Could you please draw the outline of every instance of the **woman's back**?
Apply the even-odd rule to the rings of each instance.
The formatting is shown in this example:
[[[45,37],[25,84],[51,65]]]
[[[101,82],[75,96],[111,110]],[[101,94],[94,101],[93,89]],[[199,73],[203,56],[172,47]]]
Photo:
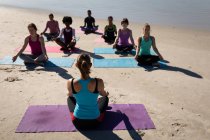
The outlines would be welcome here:
[[[98,118],[100,114],[97,101],[99,94],[97,89],[98,85],[98,83],[96,79],[89,78],[85,80],[82,79],[76,80],[73,83],[72,89],[73,91],[73,96],[75,97],[76,101],[76,105],[74,113],[74,116],[80,119],[94,119]],[[75,89],[73,88],[76,87]],[[94,87],[96,88],[93,88]]]

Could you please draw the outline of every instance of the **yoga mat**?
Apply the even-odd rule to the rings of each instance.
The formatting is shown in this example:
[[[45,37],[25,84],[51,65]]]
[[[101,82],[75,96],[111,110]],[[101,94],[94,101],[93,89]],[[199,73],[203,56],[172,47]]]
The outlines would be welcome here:
[[[29,106],[21,121],[16,130],[16,133],[20,133],[27,132],[32,133],[37,132],[63,132],[76,131],[76,129],[72,123],[70,117],[69,108],[65,105],[39,105],[35,106]],[[139,104],[111,104],[109,108],[111,108],[111,110],[107,110],[104,121],[103,121],[97,129],[98,130],[128,130],[139,129],[143,130],[148,129],[154,129],[155,127],[144,106],[145,105]]]
[[[48,54],[49,53],[63,53],[63,51],[59,49],[62,47],[58,46],[47,46],[45,47]],[[31,48],[28,46],[27,46],[24,52],[31,52]],[[79,47],[77,45],[76,48],[73,52],[78,52],[79,51]],[[15,51],[17,52],[22,48],[16,48]]]
[[[110,48],[94,48],[94,53],[97,54],[115,54],[116,49]],[[156,54],[152,48],[151,50],[150,50],[152,55],[156,55]],[[132,50],[131,54],[135,55],[136,54],[136,50]]]
[[[137,61],[136,62],[134,58],[112,58],[108,59],[110,58],[106,58],[104,59],[95,59],[93,60],[93,64],[95,68],[137,68],[139,67]]]
[[[141,67],[139,66],[137,61],[133,58],[107,58],[103,59],[95,59],[93,60],[93,64],[95,68],[137,68]],[[161,66],[162,68],[167,66],[168,65],[163,62],[159,61],[158,63],[160,64],[160,68]]]
[[[72,58],[49,58],[49,60],[45,63],[44,67],[58,67],[56,66],[63,67],[72,67],[73,64],[75,60]],[[13,63],[12,58],[11,56],[8,56],[4,57],[4,58],[0,60],[0,65],[24,65],[23,59],[22,61],[20,58],[16,58],[18,59]],[[32,65],[34,64],[30,64],[30,66]]]
[[[115,54],[116,49],[110,48],[94,48],[94,53],[97,54]],[[131,54],[135,55],[136,51],[134,49],[133,51],[132,49]],[[124,52],[124,54],[125,54],[125,53]]]

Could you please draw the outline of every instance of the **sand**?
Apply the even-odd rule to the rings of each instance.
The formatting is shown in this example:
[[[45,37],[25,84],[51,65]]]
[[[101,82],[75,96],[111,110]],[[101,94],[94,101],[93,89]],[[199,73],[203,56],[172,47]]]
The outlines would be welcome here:
[[[92,76],[104,79],[106,88],[110,93],[110,103],[135,103],[144,104],[157,129],[152,130],[136,131],[141,135],[143,140],[168,140],[172,139],[181,140],[209,140],[210,136],[210,113],[209,109],[210,103],[210,75],[209,71],[210,67],[210,50],[209,46],[210,42],[210,32],[205,30],[190,29],[168,26],[152,25],[152,33],[156,38],[158,49],[166,60],[170,61],[168,69],[150,70],[145,70],[144,68],[126,69],[102,69],[92,68]],[[80,76],[79,72],[74,65],[72,68],[49,69],[46,70],[41,68],[31,71],[19,66],[13,66],[9,65],[5,66],[1,65],[0,68],[0,130],[0,139],[3,140],[35,140],[39,139],[43,140],[88,139],[121,139],[128,140],[137,138],[127,131],[99,132],[98,131],[90,132],[86,136],[78,132],[58,133],[15,133],[15,130],[29,105],[45,105],[66,104],[67,93],[66,86],[66,79]],[[28,35],[27,26],[29,23],[33,22],[37,25],[39,33],[42,32],[48,19],[48,11],[33,10],[8,7],[0,7],[0,58],[9,55],[15,55],[14,49],[22,46],[24,38]],[[92,34],[88,36],[80,33],[76,35],[80,37],[78,45],[81,49],[90,52],[96,47],[112,47],[105,44],[98,44],[93,41],[101,36]],[[129,27],[133,30],[134,39],[141,35],[143,25],[131,22]],[[74,21],[72,27],[79,29],[79,26],[83,24],[83,19],[77,17],[73,17]],[[55,14],[55,19],[59,21],[60,27],[64,27],[61,20],[64,15],[60,14]],[[92,57],[96,57],[117,58],[117,55],[102,55],[94,56],[92,53]],[[97,20],[101,30],[106,24],[106,20]],[[48,57],[64,57],[62,53],[58,54],[48,53]],[[118,28],[120,27],[120,21],[114,21]],[[79,54],[73,54],[68,57],[76,58]],[[55,45],[55,43],[51,42],[45,45]]]

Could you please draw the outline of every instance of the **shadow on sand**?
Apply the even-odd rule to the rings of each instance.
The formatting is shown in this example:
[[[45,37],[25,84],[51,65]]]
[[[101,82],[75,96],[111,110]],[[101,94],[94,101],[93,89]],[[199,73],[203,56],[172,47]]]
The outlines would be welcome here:
[[[78,51],[72,52],[64,52],[65,56],[63,57],[68,57],[72,54],[78,54],[85,53],[91,55],[89,56],[95,59],[103,59],[104,57],[100,55],[98,55],[94,53],[84,50],[80,49],[76,50]]]
[[[111,120],[109,120],[109,124],[104,124],[102,123],[97,129],[97,130],[86,131],[78,130],[78,131],[89,139],[94,140],[122,140],[117,134],[113,133],[114,128],[120,123],[123,121],[126,127],[126,129],[131,137],[130,139],[137,140],[142,140],[141,136],[138,134],[131,124],[129,120],[129,119],[126,114],[125,115],[124,113],[122,118],[122,114],[119,110],[118,112],[107,111],[106,114],[106,116],[110,116],[108,118],[110,119],[111,116]],[[106,117],[105,118],[106,120]]]
[[[145,68],[145,71],[152,72],[150,71],[158,70],[162,70],[169,71],[178,72],[185,73],[183,74],[196,78],[200,78],[200,79],[204,78],[200,75],[194,72],[193,71],[178,67],[174,66],[172,66],[166,65],[168,66],[160,67],[160,68],[149,66],[141,66]]]
[[[52,67],[43,67],[32,64],[27,64],[26,66],[26,70],[21,70],[21,72],[30,71],[35,71],[33,70],[40,71],[54,72],[56,73],[61,77],[64,79],[69,79],[73,77],[69,74],[68,75],[68,71],[64,69],[63,68],[56,65],[49,61],[48,60],[48,64],[51,63],[49,64],[54,66]]]

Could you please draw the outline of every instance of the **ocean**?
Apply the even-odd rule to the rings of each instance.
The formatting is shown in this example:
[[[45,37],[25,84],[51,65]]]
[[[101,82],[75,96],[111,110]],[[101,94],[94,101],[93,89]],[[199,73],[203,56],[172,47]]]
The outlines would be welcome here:
[[[87,15],[86,12],[88,9],[92,10],[93,16],[96,18],[105,19],[109,16],[112,15],[116,20],[120,20],[125,17],[134,22],[143,23],[147,22],[151,24],[176,26],[207,29],[210,30],[210,0],[150,0],[0,0],[0,5],[9,6],[13,6],[17,7],[26,8],[41,9],[48,10],[54,13],[58,12],[64,15],[76,16],[80,17],[84,17]]]

